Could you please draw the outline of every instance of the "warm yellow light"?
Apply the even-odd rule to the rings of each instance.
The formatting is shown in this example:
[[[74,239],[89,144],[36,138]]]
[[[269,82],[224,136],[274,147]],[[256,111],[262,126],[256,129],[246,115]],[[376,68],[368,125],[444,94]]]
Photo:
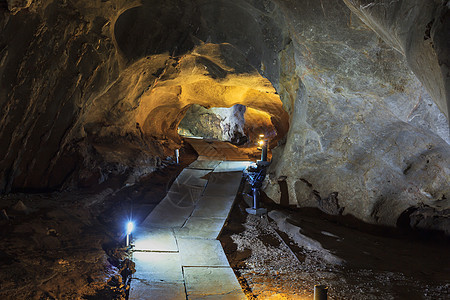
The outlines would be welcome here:
[[[264,134],[260,134],[259,137],[260,139],[264,138]]]
[[[258,144],[261,148],[264,144],[264,140],[259,140],[258,143]]]

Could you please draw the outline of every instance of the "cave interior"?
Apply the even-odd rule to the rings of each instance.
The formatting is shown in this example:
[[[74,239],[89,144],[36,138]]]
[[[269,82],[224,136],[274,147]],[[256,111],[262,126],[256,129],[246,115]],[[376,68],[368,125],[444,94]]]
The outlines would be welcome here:
[[[257,142],[263,137],[268,147],[270,164],[261,187],[261,203],[270,213],[262,216],[247,214],[249,185],[243,180],[218,240],[247,299],[312,299],[315,284],[327,285],[330,299],[446,299],[450,298],[450,127],[450,2],[446,0],[322,0],[318,1],[298,0],[164,0],[1,0],[0,7],[0,229],[0,296],[4,299],[132,299],[134,266],[132,248],[124,246],[126,223],[132,219],[137,228],[168,195],[181,174],[195,163],[208,165],[207,161],[259,161],[262,152]],[[194,139],[201,139],[216,154],[201,154]],[[212,181],[212,172],[199,179]],[[164,293],[172,300],[170,288]]]

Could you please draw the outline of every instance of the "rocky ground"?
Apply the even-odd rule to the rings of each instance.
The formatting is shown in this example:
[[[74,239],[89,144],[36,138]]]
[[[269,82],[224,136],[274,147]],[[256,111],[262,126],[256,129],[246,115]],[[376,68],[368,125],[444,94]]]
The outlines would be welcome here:
[[[231,265],[239,279],[249,299],[312,299],[314,284],[324,284],[329,286],[329,299],[450,299],[450,262],[448,255],[450,248],[449,241],[438,235],[420,235],[398,231],[387,228],[370,226],[351,218],[336,220],[316,210],[310,209],[297,210],[266,203],[269,208],[269,216],[259,217],[246,214],[245,209],[247,205],[241,198],[233,209],[230,219],[220,238]]]
[[[298,209],[277,205],[264,197],[264,205],[269,208],[269,216],[261,218],[249,215],[245,211],[246,203],[240,194],[220,239],[230,262],[249,299],[311,299],[314,284],[325,284],[329,286],[330,299],[448,299],[450,295],[450,262],[448,256],[450,245],[448,240],[438,235],[419,235],[368,225],[349,217],[331,217],[313,209]],[[112,178],[94,189],[34,194],[18,193],[0,196],[0,299],[127,299],[127,277],[133,269],[124,246],[124,225],[130,217],[138,224],[165,195],[171,184],[181,170],[197,157],[191,153],[183,153],[182,165],[178,166],[169,161],[164,161],[156,171],[142,178],[133,184],[124,184],[127,175]]]
[[[161,166],[155,172],[143,177],[133,185],[122,184],[127,176],[112,178],[94,189],[59,192],[44,194],[31,194],[19,193],[0,196],[0,299],[126,299],[128,289],[126,280],[133,267],[132,263],[128,261],[124,238],[125,225],[131,214],[136,223],[140,222],[165,195],[171,183],[182,169],[195,159],[194,155],[183,153],[184,160],[179,166],[170,161],[163,161]]]

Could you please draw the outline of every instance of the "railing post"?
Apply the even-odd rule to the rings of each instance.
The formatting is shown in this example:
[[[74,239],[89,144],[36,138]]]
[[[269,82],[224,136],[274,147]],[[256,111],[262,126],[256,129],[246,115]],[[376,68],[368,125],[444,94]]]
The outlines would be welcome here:
[[[179,164],[179,149],[175,149],[175,153],[176,163]]]
[[[327,295],[328,287],[325,285],[315,285],[314,288],[314,300],[327,300]]]

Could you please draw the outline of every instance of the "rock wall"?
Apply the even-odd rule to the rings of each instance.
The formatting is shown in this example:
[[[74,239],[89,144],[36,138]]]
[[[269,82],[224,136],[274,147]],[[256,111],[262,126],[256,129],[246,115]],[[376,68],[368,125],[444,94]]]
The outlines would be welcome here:
[[[440,211],[449,207],[450,152],[448,124],[445,117],[431,100],[426,91],[408,67],[408,61],[397,51],[385,43],[339,1],[310,1],[302,4],[291,1],[283,1],[281,5],[290,25],[291,43],[280,53],[281,71],[278,89],[285,103],[288,97],[293,105],[291,126],[285,144],[274,150],[275,155],[265,191],[274,201],[281,201],[281,185],[287,186],[290,203],[300,206],[327,207],[326,213],[350,214],[371,223],[395,225],[400,215],[409,208],[428,206]]]
[[[406,57],[408,65],[428,90],[438,106],[449,118],[450,114],[450,56],[449,43],[450,29],[450,2],[446,0],[437,1],[407,0],[394,1],[382,0],[373,1],[365,0],[343,0],[347,5],[356,14],[375,32],[387,43]]]
[[[207,109],[198,105],[194,105],[189,108],[178,127],[178,132],[185,132],[187,136],[197,136],[225,141],[236,141],[245,136],[244,130],[245,122],[244,114],[246,109],[245,106],[237,104],[229,108],[214,108]]]
[[[165,157],[180,141],[176,132],[178,124],[191,104],[222,107],[243,104],[267,113],[281,133],[287,132],[289,120],[275,89],[248,61],[247,57],[261,56],[252,43],[264,44],[258,25],[250,18],[246,8],[239,8],[239,22],[230,27],[230,16],[235,14],[237,6],[219,2],[217,7],[223,6],[228,9],[216,11],[216,2],[201,1],[197,4],[174,0],[162,2],[152,1],[69,1],[50,0],[29,2],[11,1],[7,7],[1,7],[0,24],[0,108],[2,112],[0,123],[0,143],[7,146],[0,148],[0,191],[5,192],[23,190],[32,191],[62,188],[82,182],[100,182],[112,174],[121,174],[146,165],[150,170],[155,167],[155,157]],[[247,36],[251,42],[241,40],[241,26],[248,29]],[[215,24],[217,16],[223,23]]]
[[[108,29],[109,23],[105,16],[114,12],[110,4],[103,10],[95,14],[82,13],[71,2],[55,1],[9,1],[8,10],[3,9],[0,13],[0,71],[1,75],[0,102],[1,113],[0,130],[0,142],[2,146],[0,150],[0,190],[6,192],[17,188],[25,187],[32,190],[44,187],[54,187],[61,186],[67,178],[77,170],[82,163],[79,158],[79,152],[91,150],[89,148],[79,149],[80,145],[73,142],[72,130],[78,118],[86,108],[86,104],[99,94],[118,76],[119,70],[116,50],[113,41],[103,33]]]
[[[214,139],[231,142],[237,145],[255,145],[259,138],[259,134],[264,134],[265,137],[270,140],[272,144],[276,145],[279,139],[283,137],[283,134],[277,135],[277,130],[272,123],[270,115],[263,111],[247,107],[241,104],[237,104],[229,108],[215,107],[207,109],[199,105],[193,104],[187,111],[183,119],[179,124],[178,129],[178,134],[186,136],[194,136]]]

